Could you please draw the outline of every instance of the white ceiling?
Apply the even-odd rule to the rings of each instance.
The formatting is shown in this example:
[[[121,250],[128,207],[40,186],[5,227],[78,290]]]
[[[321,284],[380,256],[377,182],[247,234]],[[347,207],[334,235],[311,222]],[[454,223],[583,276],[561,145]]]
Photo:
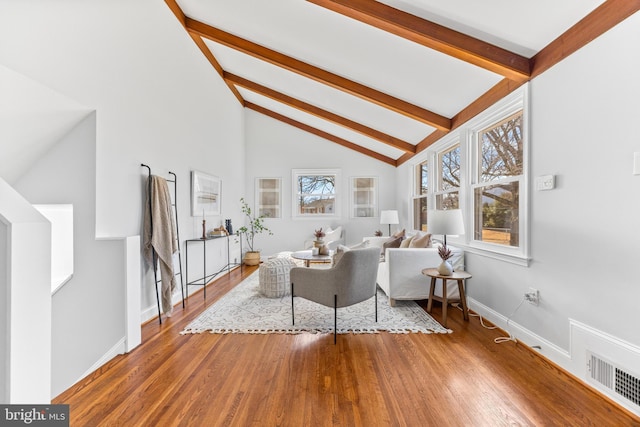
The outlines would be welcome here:
[[[165,0],[176,12],[176,4],[186,17],[254,43],[288,57],[305,63],[449,119],[453,118],[501,81],[505,76],[414,42],[308,1],[294,0]],[[242,100],[332,135],[387,157],[390,163],[398,163],[407,151],[379,141],[389,136],[415,146],[437,130],[434,126],[357,96],[251,55],[221,42],[203,37],[206,46],[224,72],[258,85],[369,128],[383,134],[382,138],[373,138],[348,125],[336,123],[258,93],[253,89],[239,86],[228,80],[228,84],[237,88]],[[420,0],[408,1],[386,0],[379,2],[412,15],[444,26],[530,59],[600,5],[604,0],[482,0]],[[381,4],[366,0],[328,0],[348,4]]]

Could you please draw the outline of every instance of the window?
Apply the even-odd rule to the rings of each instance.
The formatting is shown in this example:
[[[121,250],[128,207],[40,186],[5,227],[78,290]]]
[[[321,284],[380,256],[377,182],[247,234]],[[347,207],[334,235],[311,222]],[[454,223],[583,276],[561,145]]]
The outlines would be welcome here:
[[[461,164],[460,153],[460,144],[455,145],[438,154],[438,189],[435,193],[436,198],[436,209],[440,210],[453,209],[458,209],[460,205],[459,201],[460,177],[460,168]]]
[[[259,216],[263,216],[269,218],[281,218],[281,178],[256,178],[256,211]]]
[[[429,185],[428,166],[428,162],[424,161],[415,167],[415,177],[416,177],[414,185],[415,190],[413,200],[413,221],[415,230],[419,230],[426,231],[427,221],[427,210],[428,205],[427,201]]]
[[[458,209],[462,211],[465,224],[465,235],[453,240],[459,245],[466,245],[465,249],[522,265],[528,265],[527,152],[527,86],[525,85],[434,144],[418,160],[413,169],[413,224],[415,230],[425,230],[427,209]]]
[[[523,176],[524,156],[522,122],[522,110],[515,114],[477,133],[475,139],[478,161],[477,170],[473,187],[473,240],[512,247],[520,247],[520,220],[521,200],[520,195]]]
[[[351,218],[367,217],[369,218],[377,216],[377,178],[373,177],[351,177]]]
[[[294,196],[293,204],[293,217],[304,217],[335,216],[339,215],[338,192],[339,170],[293,170],[292,182],[294,187],[292,192]]]

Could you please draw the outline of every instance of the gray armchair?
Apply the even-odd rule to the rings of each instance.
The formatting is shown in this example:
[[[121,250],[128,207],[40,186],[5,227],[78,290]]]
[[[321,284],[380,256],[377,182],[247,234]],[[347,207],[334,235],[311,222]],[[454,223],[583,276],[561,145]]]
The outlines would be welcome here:
[[[377,323],[377,304],[376,281],[380,252],[378,247],[355,249],[345,252],[337,263],[331,269],[320,269],[297,267],[292,268],[290,272],[292,309],[292,323],[295,324],[294,305],[294,297],[301,297],[329,307],[334,307],[334,343],[336,342],[337,308],[350,306],[375,296],[375,319]]]

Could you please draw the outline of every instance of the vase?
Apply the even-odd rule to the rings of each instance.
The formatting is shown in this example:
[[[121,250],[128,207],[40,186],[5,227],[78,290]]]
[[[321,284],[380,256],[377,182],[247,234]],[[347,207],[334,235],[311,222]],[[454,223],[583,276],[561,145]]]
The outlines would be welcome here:
[[[233,230],[231,222],[231,219],[226,219],[225,222],[225,227],[229,235],[231,235],[233,234]]]
[[[451,263],[447,260],[442,260],[441,264],[437,267],[437,270],[439,274],[444,276],[448,276],[452,275],[453,271],[453,268]]]
[[[325,244],[323,244],[319,249],[319,255],[329,255],[330,251],[329,246]]]

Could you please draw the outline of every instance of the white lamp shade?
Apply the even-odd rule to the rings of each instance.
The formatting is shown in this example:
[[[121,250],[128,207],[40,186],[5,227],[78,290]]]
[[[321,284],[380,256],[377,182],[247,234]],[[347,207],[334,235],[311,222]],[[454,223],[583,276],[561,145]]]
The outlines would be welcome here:
[[[384,210],[380,212],[380,223],[383,224],[399,224],[399,220],[398,211],[394,210]]]
[[[432,234],[447,235],[461,235],[465,234],[464,224],[461,210],[457,209],[452,210],[432,210],[428,212],[427,219],[427,231]]]

